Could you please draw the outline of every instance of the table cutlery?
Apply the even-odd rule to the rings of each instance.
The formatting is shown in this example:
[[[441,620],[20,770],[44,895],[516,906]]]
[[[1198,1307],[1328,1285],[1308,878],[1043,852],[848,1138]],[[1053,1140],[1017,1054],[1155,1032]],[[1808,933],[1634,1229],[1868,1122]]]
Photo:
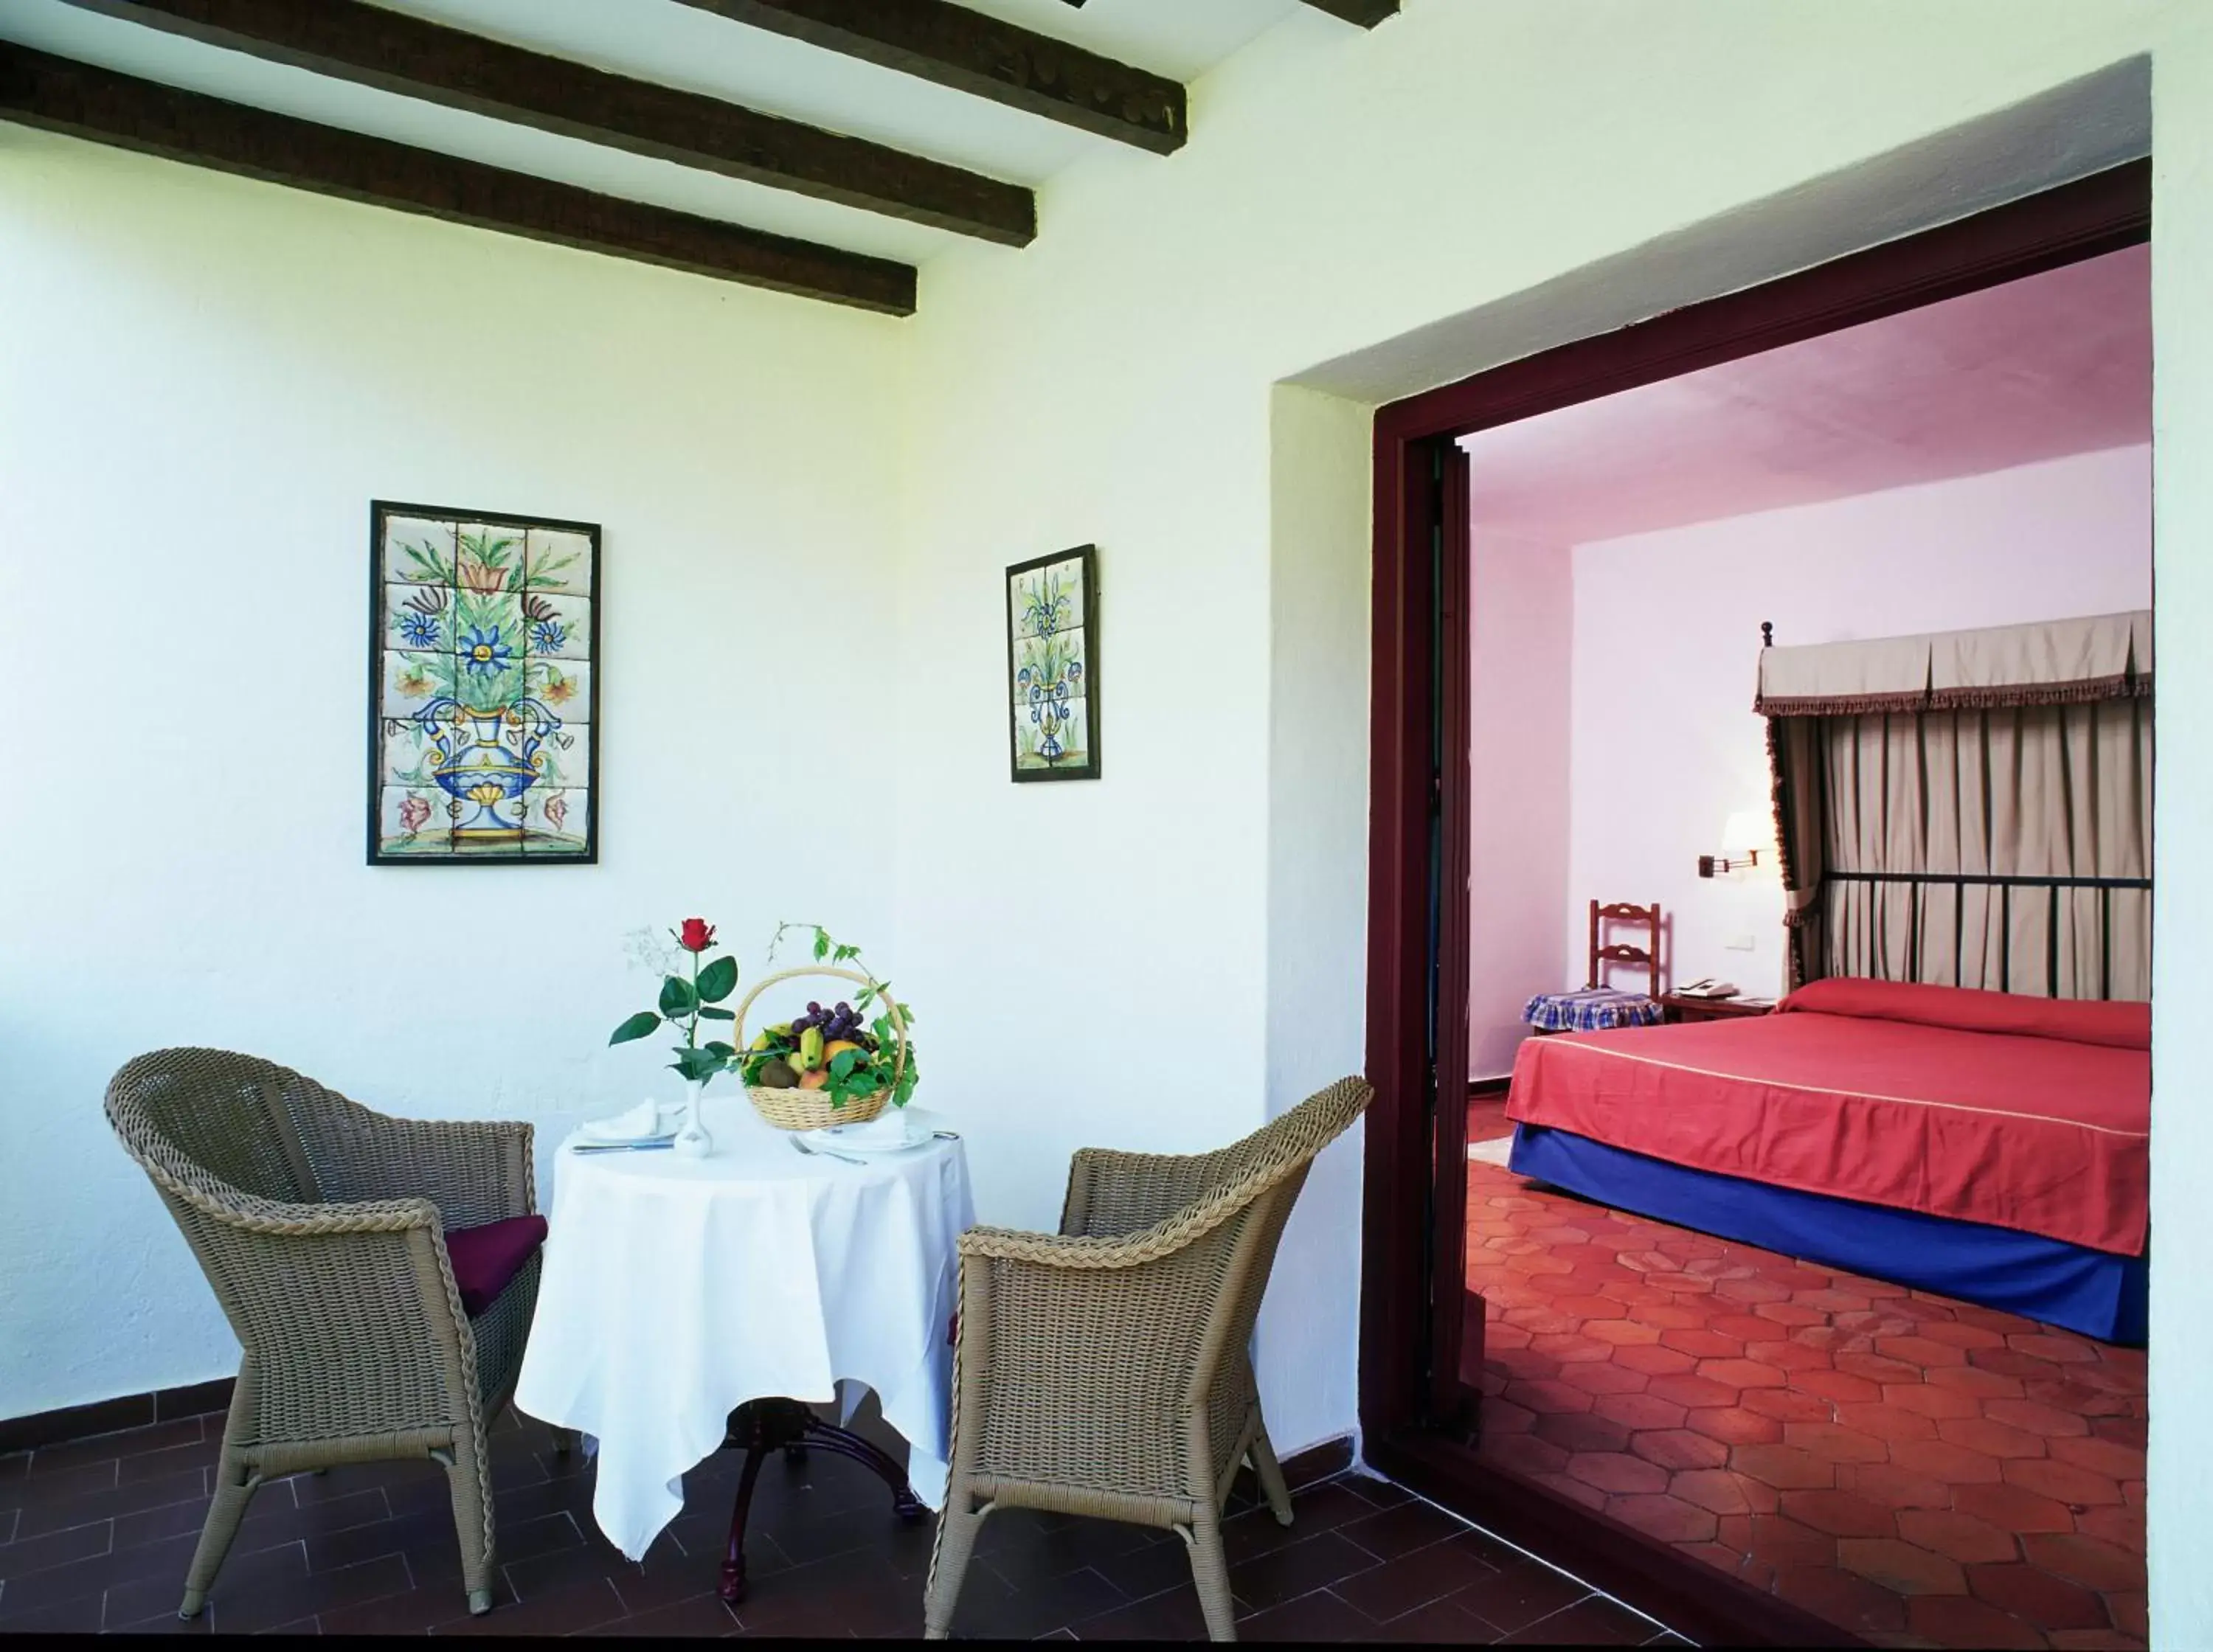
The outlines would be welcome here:
[[[798,1152],[808,1156],[827,1156],[851,1165],[865,1166],[865,1161],[848,1155],[812,1146],[805,1143],[796,1134],[786,1137]]]
[[[578,1143],[571,1145],[570,1152],[582,1155],[621,1152],[640,1152],[668,1149],[673,1147],[673,1138],[629,1143]]]

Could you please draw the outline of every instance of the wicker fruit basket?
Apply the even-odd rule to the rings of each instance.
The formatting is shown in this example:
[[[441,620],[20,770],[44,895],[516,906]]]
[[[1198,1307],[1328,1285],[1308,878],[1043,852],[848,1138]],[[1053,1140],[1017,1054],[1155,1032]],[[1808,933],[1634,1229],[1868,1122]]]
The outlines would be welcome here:
[[[909,1040],[905,1021],[896,1003],[886,993],[881,998],[882,1010],[898,1039],[892,1078],[885,1087],[869,1095],[835,1105],[825,1089],[747,1085],[747,1094],[760,1117],[772,1126],[789,1131],[814,1131],[839,1125],[867,1123],[881,1115],[889,1104],[909,1062]],[[733,1040],[741,1053],[747,1052],[747,1020],[753,1005],[765,990],[786,981],[809,977],[830,978],[868,986],[877,984],[858,972],[826,966],[813,966],[777,972],[763,978],[747,993],[736,1009]]]

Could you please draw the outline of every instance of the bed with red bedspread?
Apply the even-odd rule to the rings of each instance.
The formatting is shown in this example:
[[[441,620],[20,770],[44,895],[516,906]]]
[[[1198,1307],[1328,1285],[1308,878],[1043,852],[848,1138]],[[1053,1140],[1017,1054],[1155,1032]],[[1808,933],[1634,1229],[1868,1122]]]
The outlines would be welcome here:
[[[2042,1318],[2109,1340],[2140,1340],[2148,1234],[2149,1004],[2045,999],[1943,987],[1842,978],[1817,982],[1788,997],[1773,1015],[1532,1039],[1521,1045],[1506,1111],[1517,1127],[1510,1167],[1611,1204],[1750,1243]]]

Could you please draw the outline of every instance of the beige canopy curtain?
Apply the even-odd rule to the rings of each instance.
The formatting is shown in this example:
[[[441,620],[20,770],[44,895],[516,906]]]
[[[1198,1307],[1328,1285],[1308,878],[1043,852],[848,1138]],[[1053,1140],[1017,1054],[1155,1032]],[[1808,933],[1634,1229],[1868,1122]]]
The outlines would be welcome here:
[[[2149,997],[2153,654],[2149,613],[1970,631],[1763,650],[1756,709],[1765,716],[1795,983],[1833,974],[1936,983],[2064,997],[2144,998]]]

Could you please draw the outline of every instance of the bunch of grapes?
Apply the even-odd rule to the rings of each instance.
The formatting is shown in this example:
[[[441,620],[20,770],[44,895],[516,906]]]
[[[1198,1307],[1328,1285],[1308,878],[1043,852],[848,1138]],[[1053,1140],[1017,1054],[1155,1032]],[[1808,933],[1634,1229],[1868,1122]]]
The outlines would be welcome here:
[[[826,1045],[844,1039],[869,1051],[875,1048],[875,1040],[864,1029],[860,1017],[849,1003],[840,1002],[827,1010],[818,1002],[810,1001],[805,1015],[794,1020],[790,1026],[795,1038],[812,1027],[820,1027]]]

